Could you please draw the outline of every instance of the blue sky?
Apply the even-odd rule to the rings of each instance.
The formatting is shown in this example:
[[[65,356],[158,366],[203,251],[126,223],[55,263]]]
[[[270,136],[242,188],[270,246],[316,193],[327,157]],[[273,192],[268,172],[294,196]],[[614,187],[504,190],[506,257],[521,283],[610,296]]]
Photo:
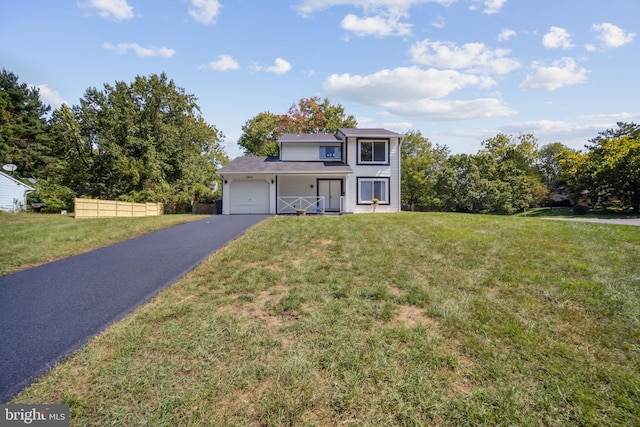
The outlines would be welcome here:
[[[343,105],[347,113],[356,116],[360,127],[382,127],[399,132],[418,130],[436,144],[447,145],[453,153],[476,153],[482,141],[500,132],[508,134],[533,133],[541,146],[556,141],[580,150],[598,132],[615,126],[616,121],[640,122],[640,22],[640,0],[262,0],[3,0],[0,4],[0,66],[18,75],[21,81],[40,88],[41,98],[55,108],[63,103],[76,106],[87,88],[122,81],[130,83],[137,76],[165,72],[176,84],[197,97],[204,119],[225,133],[224,147],[232,158],[242,153],[236,143],[244,123],[261,112],[286,113],[290,106],[302,98],[318,96]]]

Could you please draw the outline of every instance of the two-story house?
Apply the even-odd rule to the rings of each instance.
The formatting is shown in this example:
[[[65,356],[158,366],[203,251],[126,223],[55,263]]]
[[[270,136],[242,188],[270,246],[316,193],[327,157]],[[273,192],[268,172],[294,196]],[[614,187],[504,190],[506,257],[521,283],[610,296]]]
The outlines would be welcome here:
[[[311,213],[353,213],[372,212],[374,198],[380,202],[375,207],[377,212],[400,212],[400,146],[402,142],[402,135],[385,129],[341,128],[334,134],[283,134],[279,139],[279,156],[269,157],[248,156],[236,158],[219,170],[223,183],[222,214],[291,214],[301,210]]]

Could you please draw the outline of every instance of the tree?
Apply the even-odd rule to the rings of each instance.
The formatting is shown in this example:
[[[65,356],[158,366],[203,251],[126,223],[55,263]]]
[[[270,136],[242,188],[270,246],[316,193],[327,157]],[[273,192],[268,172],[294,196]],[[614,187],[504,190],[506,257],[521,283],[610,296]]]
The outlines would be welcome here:
[[[420,131],[410,131],[405,134],[401,147],[401,172],[402,204],[409,205],[436,206],[440,203],[434,191],[435,178],[436,174],[449,155],[448,148],[432,144],[428,138],[423,137]]]
[[[475,213],[486,211],[504,214],[510,214],[528,207],[532,199],[530,184],[525,173],[517,167],[517,163],[487,150],[482,150],[475,155],[462,154],[451,156],[436,173],[435,186],[435,193],[445,210]]]
[[[248,121],[242,126],[242,134],[237,142],[244,150],[245,154],[250,154],[260,156],[277,156],[279,151],[277,139],[278,135],[278,129],[284,128],[283,122],[286,118],[267,112],[263,112]]]
[[[273,156],[278,155],[278,137],[284,133],[333,133],[340,128],[354,128],[357,124],[356,120],[352,115],[347,116],[342,105],[332,105],[327,98],[321,101],[319,97],[302,98],[298,103],[291,106],[286,114],[278,115],[267,112],[263,112],[246,122],[242,128],[243,133],[237,142],[244,150],[245,154],[264,156]]]
[[[482,174],[479,165],[475,156],[466,154],[458,154],[450,157],[436,175],[435,190],[438,198],[443,208],[448,211],[474,213],[489,209],[489,196],[490,188],[489,182]]]
[[[618,129],[607,129],[591,140],[585,152],[566,150],[561,153],[560,158],[561,177],[567,182],[574,203],[586,202],[592,206],[609,207],[618,207],[626,209],[631,209],[636,212],[640,211],[640,124],[617,122]]]
[[[629,207],[635,212],[640,211],[640,136],[635,138],[626,135],[618,138],[600,138],[595,146],[593,146],[588,154],[588,166],[591,178],[589,189],[593,197],[597,196],[604,206],[614,205],[616,200],[624,209]]]
[[[164,74],[147,77],[137,76],[133,83],[116,82],[113,86],[105,84],[103,90],[89,87],[78,105],[70,109],[64,106],[53,113],[52,126],[57,138],[65,148],[65,168],[61,174],[63,183],[79,195],[140,201],[160,201],[168,203],[180,195],[181,199],[196,200],[216,178],[216,168],[228,160],[219,142],[223,136],[214,126],[207,124],[201,116],[195,96],[186,93]]]
[[[347,116],[342,105],[331,105],[326,97],[321,103],[319,97],[302,98],[298,103],[291,106],[286,116],[285,127],[282,132],[299,133],[334,133],[340,128],[351,128],[356,127],[357,123],[355,118],[351,115]]]
[[[633,123],[620,122],[616,122],[617,128],[608,129],[599,133],[595,138],[588,140],[592,144],[597,145],[600,139],[618,139],[622,137],[627,136],[634,138],[640,137],[640,124]]]
[[[549,191],[553,191],[557,190],[559,186],[563,184],[561,178],[560,155],[569,148],[559,142],[555,142],[544,146],[540,149],[539,153],[537,166]]]
[[[17,165],[19,175],[27,177],[44,177],[48,175],[48,166],[53,162],[52,151],[53,141],[50,136],[47,123],[46,116],[50,110],[49,106],[42,103],[39,96],[39,90],[24,83],[19,83],[18,76],[3,69],[0,75],[0,160],[1,164],[12,163]]]
[[[537,140],[533,134],[521,134],[517,137],[499,134],[494,137],[483,141],[482,145],[486,148],[479,153],[488,153],[500,165],[497,169],[498,174],[493,178],[509,183],[515,191],[520,189],[521,181],[524,180],[527,190],[518,197],[513,199],[512,207],[506,211],[513,209],[517,210],[525,208],[524,200],[528,200],[528,203],[540,204],[546,201],[549,195],[537,165],[539,154]]]

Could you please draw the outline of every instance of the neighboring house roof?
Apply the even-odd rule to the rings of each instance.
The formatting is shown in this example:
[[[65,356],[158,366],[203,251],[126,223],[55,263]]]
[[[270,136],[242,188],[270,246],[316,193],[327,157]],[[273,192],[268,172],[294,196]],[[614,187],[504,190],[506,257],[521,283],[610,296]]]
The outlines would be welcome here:
[[[0,176],[4,177],[12,181],[21,186],[24,186],[26,190],[33,191],[36,189],[16,179],[9,175],[2,172],[0,172]]]
[[[363,137],[378,138],[403,137],[403,135],[385,129],[379,128],[341,128],[337,130],[347,137]]]
[[[348,174],[353,172],[350,166],[341,162],[329,161],[325,162],[311,161],[280,161],[278,157],[252,156],[237,157],[217,171],[220,175],[229,174],[256,174],[263,173],[296,174],[308,173],[319,174]]]
[[[279,138],[279,142],[308,142],[321,143],[342,142],[333,134],[326,134],[322,133],[318,134],[305,134],[283,133]]]

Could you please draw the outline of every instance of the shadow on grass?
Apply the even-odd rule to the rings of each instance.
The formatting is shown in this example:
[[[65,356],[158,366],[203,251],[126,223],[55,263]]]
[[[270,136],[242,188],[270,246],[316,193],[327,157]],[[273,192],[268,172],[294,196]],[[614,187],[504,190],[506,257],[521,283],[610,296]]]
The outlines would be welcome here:
[[[640,218],[640,213],[635,213],[622,211],[608,210],[591,210],[586,214],[580,215],[574,213],[572,208],[558,207],[553,208],[551,207],[545,207],[543,208],[534,208],[526,211],[526,213],[520,213],[516,216],[537,217],[547,217],[570,218],[582,218],[605,219],[617,219]]]

